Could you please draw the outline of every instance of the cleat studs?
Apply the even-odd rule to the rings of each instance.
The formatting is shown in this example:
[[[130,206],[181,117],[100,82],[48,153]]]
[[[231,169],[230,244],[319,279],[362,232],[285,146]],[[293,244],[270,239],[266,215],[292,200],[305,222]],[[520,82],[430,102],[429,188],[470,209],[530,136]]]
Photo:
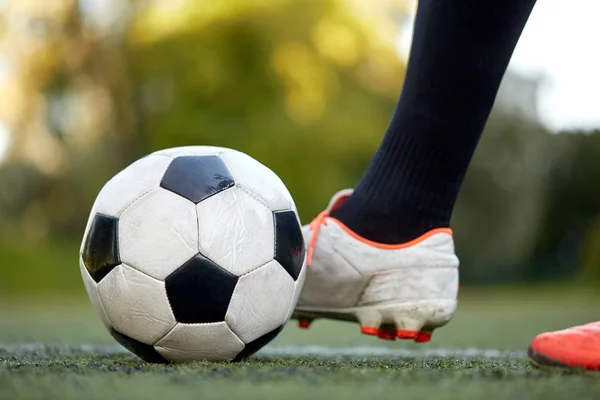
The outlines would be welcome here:
[[[361,327],[361,332],[362,334],[374,336],[378,336],[379,332],[379,329],[376,327]]]
[[[308,329],[310,326],[312,322],[312,320],[308,319],[299,319],[298,322],[298,327],[302,329]]]
[[[419,333],[418,331],[406,330],[400,330],[400,329],[396,331],[396,336],[400,339],[406,339],[415,340],[419,337]]]
[[[392,341],[396,339],[396,331],[395,326],[387,324],[386,325],[382,325],[379,330],[378,335],[379,338],[385,340],[390,340]]]
[[[382,316],[378,311],[374,310],[363,310],[355,314],[356,320],[360,323],[361,327],[366,329],[368,333],[362,332],[369,335],[376,335],[382,322]]]
[[[394,315],[394,321],[397,328],[399,337],[410,339],[415,339],[419,331],[421,331],[424,325],[424,321],[422,319],[412,318],[400,314]]]
[[[430,342],[432,335],[432,331],[437,327],[443,325],[446,321],[441,321],[427,315],[421,315],[404,309],[399,306],[398,307],[380,308],[365,308],[356,312],[354,321],[358,322],[361,327],[361,333],[366,335],[375,336],[383,340],[388,340],[392,341],[398,339],[412,340],[418,343]]]
[[[419,332],[417,337],[415,338],[415,342],[420,343],[428,342],[430,341],[432,336],[432,332],[424,331],[420,331],[422,332]]]
[[[378,336],[380,339],[393,341],[394,340],[396,339],[396,335],[391,332],[387,331],[379,331]]]

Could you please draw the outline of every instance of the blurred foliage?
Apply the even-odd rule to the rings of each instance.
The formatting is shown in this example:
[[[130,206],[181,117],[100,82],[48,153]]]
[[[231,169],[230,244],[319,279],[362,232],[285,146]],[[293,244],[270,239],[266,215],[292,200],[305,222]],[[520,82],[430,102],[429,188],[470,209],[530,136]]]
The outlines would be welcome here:
[[[561,160],[555,163],[548,197],[548,206],[543,225],[544,235],[540,237],[535,253],[538,257],[537,264],[537,275],[543,273],[565,276],[581,265],[584,279],[600,284],[600,130],[594,134],[565,134],[556,137],[557,147],[569,150],[563,151]]]
[[[78,289],[77,248],[91,204],[103,184],[115,173],[149,152],[163,148],[195,144],[231,147],[248,153],[278,173],[294,195],[304,223],[323,208],[335,190],[356,185],[384,134],[402,84],[405,69],[395,50],[403,18],[411,9],[412,1],[382,0],[376,3],[357,0],[225,0],[217,2],[138,0],[54,0],[50,1],[14,0],[0,3],[0,125],[11,133],[10,151],[0,162],[0,264],[10,270],[9,279],[0,280],[0,290]],[[496,109],[488,124],[459,199],[453,223],[464,282],[495,282],[573,276],[578,272],[599,282],[600,205],[600,134],[550,134],[535,120]]]
[[[469,170],[457,203],[453,219],[457,250],[461,260],[461,275],[463,279],[488,282],[521,279],[527,272],[526,263],[540,234],[540,221],[544,213],[546,197],[548,168],[552,161],[551,137],[540,125],[519,117],[507,115],[497,111],[490,118]]]
[[[56,26],[55,40],[48,39],[40,44],[40,52],[53,54],[42,73],[46,78],[31,89],[42,104],[34,108],[32,99],[24,105],[37,120],[32,129],[20,128],[23,124],[11,123],[12,107],[0,112],[0,116],[16,135],[5,167],[14,169],[0,184],[9,197],[18,198],[19,211],[9,231],[26,238],[42,238],[49,232],[66,235],[80,235],[86,212],[103,182],[134,160],[156,149],[193,144],[216,145],[237,148],[255,157],[279,173],[294,194],[304,215],[312,215],[327,201],[332,187],[353,185],[366,166],[387,123],[402,82],[404,65],[398,60],[393,47],[398,28],[384,11],[394,11],[391,5],[383,9],[366,7],[359,1],[300,1],[246,2],[230,0],[213,5],[202,2],[177,2],[179,7],[163,2],[130,3],[127,19],[102,30],[85,21],[75,2],[68,2],[70,10],[33,16],[43,10],[33,8],[22,11],[30,19],[41,18],[44,26]],[[20,71],[20,92],[33,83],[26,79],[33,71]],[[60,41],[63,54],[56,56],[46,49]],[[39,230],[30,233],[25,220],[35,220]],[[16,48],[13,55],[24,59],[29,56]],[[14,193],[14,181],[20,182],[20,193]],[[10,2],[19,14],[20,3]],[[31,167],[34,177],[25,177]]]

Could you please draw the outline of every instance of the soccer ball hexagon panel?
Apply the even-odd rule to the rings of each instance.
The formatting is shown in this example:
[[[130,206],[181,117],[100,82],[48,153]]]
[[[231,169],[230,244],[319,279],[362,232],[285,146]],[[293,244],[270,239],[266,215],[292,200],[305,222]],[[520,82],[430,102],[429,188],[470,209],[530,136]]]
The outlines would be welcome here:
[[[178,195],[158,187],[139,199],[123,212],[119,220],[118,236],[119,250],[121,261],[140,271],[162,281],[172,272],[192,257],[198,252],[198,246],[197,217],[193,203]]]
[[[215,361],[240,360],[249,356],[276,337],[290,317],[303,283],[306,254],[299,221],[293,200],[286,187],[275,173],[246,154],[220,147],[193,146],[160,151],[138,160],[111,179],[101,191],[93,206],[82,242],[80,264],[83,280],[94,309],[115,340],[147,362],[177,362],[203,360]]]
[[[218,195],[211,197],[197,205],[199,240],[199,251],[235,275],[240,276],[253,270],[274,258],[274,213],[259,200],[239,187],[234,187]]]

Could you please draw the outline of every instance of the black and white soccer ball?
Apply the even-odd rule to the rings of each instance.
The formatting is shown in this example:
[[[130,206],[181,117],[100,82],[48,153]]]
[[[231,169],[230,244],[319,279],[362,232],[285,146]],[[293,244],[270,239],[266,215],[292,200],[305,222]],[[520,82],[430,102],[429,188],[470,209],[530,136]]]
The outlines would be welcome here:
[[[289,319],[297,302],[305,277],[305,248],[296,208],[288,190],[276,174],[246,154],[226,148],[198,146],[168,149],[154,153],[135,162],[111,179],[101,191],[93,206],[80,251],[80,267],[86,289],[95,310],[104,324],[119,343],[148,362],[220,361],[245,359],[273,339]]]

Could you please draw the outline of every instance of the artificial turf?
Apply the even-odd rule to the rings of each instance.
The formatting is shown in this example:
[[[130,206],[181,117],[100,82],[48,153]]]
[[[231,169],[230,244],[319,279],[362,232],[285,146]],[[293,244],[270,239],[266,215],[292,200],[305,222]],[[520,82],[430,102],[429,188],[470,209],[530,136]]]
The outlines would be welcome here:
[[[537,332],[600,319],[600,302],[596,296],[578,289],[548,288],[543,290],[523,288],[519,290],[480,289],[462,291],[458,314],[450,325],[436,332],[431,343],[421,345],[404,341],[389,342],[359,335],[356,325],[316,321],[314,328],[304,332],[290,324],[276,340],[255,357],[243,363],[199,363],[179,365],[153,365],[144,363],[118,346],[101,326],[85,299],[38,302],[3,299],[0,305],[0,399],[254,399],[356,399],[388,397],[414,399],[521,399],[600,398],[600,374],[571,371],[541,370],[531,366],[526,357],[527,344]]]

